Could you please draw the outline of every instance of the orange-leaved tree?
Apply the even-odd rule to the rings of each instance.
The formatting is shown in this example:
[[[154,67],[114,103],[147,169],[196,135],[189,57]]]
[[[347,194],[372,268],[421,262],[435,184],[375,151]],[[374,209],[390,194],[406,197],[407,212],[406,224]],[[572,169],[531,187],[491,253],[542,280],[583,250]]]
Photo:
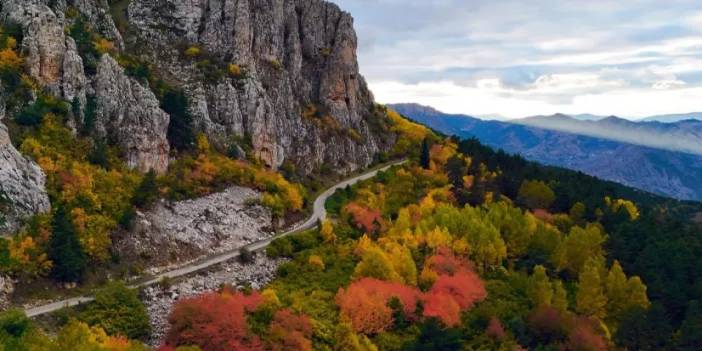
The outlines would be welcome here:
[[[226,290],[221,293],[209,293],[179,301],[175,306],[169,318],[170,329],[166,337],[166,345],[174,347],[186,345],[193,345],[198,346],[204,351],[255,350],[264,350],[263,344],[259,337],[249,332],[246,320],[246,313],[254,311],[262,302],[262,298],[257,292],[247,295],[240,293],[233,293]]]
[[[336,299],[343,315],[349,318],[355,331],[367,334],[374,334],[382,332],[391,326],[393,322],[393,311],[388,304],[391,299],[395,298],[401,303],[403,313],[409,318],[416,318],[416,308],[421,296],[420,291],[411,286],[369,278],[363,278],[351,284],[348,288],[339,290]]]

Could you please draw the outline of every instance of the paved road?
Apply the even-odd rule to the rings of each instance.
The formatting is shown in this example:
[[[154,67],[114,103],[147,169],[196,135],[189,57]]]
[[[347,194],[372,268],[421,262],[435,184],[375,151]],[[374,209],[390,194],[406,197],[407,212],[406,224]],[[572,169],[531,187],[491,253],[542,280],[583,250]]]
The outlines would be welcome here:
[[[378,172],[384,171],[393,166],[405,163],[406,160],[391,163],[388,165],[345,180],[331,187],[317,197],[314,202],[312,215],[303,223],[285,232],[268,239],[262,240],[243,247],[253,251],[259,251],[267,247],[274,239],[316,227],[319,221],[325,219],[327,214],[325,208],[325,204],[328,198],[332,196],[337,190],[356,183],[376,176]],[[160,281],[165,278],[175,278],[187,275],[233,259],[238,257],[241,248],[229,252],[216,255],[198,262],[193,263],[174,270],[162,273],[146,281],[131,286],[135,288],[152,285]],[[36,307],[25,309],[26,316],[33,317],[53,312],[66,307],[70,307],[90,302],[95,299],[91,296],[83,296],[59,301]]]

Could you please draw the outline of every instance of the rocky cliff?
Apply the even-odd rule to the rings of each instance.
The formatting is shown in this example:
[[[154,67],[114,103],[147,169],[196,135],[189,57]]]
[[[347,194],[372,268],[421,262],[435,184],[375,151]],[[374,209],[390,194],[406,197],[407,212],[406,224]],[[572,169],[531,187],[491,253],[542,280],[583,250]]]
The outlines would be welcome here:
[[[121,147],[130,166],[144,170],[164,171],[172,154],[167,138],[169,117],[160,107],[152,85],[128,76],[115,58],[128,55],[144,62],[163,80],[185,92],[195,131],[205,133],[213,143],[223,149],[247,142],[255,155],[274,169],[287,161],[306,174],[324,165],[343,173],[367,166],[377,154],[390,146],[394,138],[376,126],[373,97],[359,72],[356,57],[357,40],[351,16],[334,5],[321,0],[140,0],[122,1],[92,0],[2,0],[2,19],[20,24],[23,31],[22,51],[29,74],[52,93],[81,106],[78,119],[84,118],[87,97],[95,98],[95,136],[106,138]],[[78,19],[86,21],[94,32],[112,42],[114,50],[100,58],[95,73],[88,69],[67,29]],[[118,17],[120,32],[112,15]]]
[[[353,27],[353,18],[335,5],[319,0],[205,0],[183,1],[161,0],[135,0],[130,3],[127,14],[131,29],[126,44],[142,53],[172,80],[185,88],[191,100],[191,108],[198,129],[205,132],[211,139],[225,143],[230,135],[249,136],[256,154],[271,166],[278,166],[288,160],[308,171],[325,163],[344,170],[352,170],[369,164],[385,142],[369,128],[368,119],[372,118],[373,98],[359,72],[356,57],[357,40]],[[207,79],[198,68],[205,61],[236,65],[242,72],[239,77],[222,79]],[[194,59],[183,56],[183,49],[196,46],[204,54]]]
[[[21,219],[32,214],[48,211],[50,207],[49,198],[44,188],[45,176],[38,165],[22,156],[11,143],[6,127],[3,123],[5,112],[5,105],[3,100],[0,96],[0,234],[5,234],[17,230]],[[0,85],[0,94],[2,90]]]

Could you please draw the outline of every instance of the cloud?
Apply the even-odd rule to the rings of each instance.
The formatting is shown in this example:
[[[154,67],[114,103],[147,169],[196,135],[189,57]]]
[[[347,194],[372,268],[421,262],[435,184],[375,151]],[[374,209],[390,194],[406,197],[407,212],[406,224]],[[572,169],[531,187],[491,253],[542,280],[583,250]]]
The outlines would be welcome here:
[[[663,7],[659,0],[618,1],[614,0],[533,0],[529,1],[515,0],[332,0],[354,15],[359,37],[359,57],[362,71],[380,102],[419,101],[430,97],[433,106],[453,112],[472,113],[497,113],[514,116],[554,112],[619,114],[625,116],[652,115],[652,111],[642,111],[641,106],[668,113],[702,110],[702,99],[693,100],[683,95],[695,92],[702,86],[702,3],[697,0],[669,0]],[[634,102],[652,96],[663,98],[656,107]],[[467,104],[466,94],[482,102]],[[606,96],[628,99],[626,105]],[[601,105],[582,104],[583,100]]]

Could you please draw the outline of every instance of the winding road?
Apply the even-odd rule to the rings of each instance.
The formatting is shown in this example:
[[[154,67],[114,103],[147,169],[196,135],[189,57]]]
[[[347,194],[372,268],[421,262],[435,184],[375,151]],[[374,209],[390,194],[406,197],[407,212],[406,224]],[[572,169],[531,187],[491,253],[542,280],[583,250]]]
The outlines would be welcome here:
[[[403,164],[407,160],[403,160],[390,163],[380,168],[374,169],[360,175],[344,180],[329,188],[318,196],[315,200],[313,206],[313,211],[309,218],[304,222],[285,232],[276,235],[270,238],[249,244],[243,247],[224,253],[212,256],[197,262],[189,264],[173,270],[159,274],[150,279],[130,286],[136,288],[152,285],[157,283],[165,278],[170,279],[185,276],[190,274],[230,260],[238,257],[242,249],[247,249],[251,251],[259,251],[267,247],[273,240],[301,231],[311,229],[317,226],[318,222],[325,219],[327,215],[325,205],[326,201],[338,190],[361,181],[375,177],[378,173],[386,170],[393,166]],[[66,307],[70,307],[90,302],[95,299],[91,296],[83,296],[63,300],[43,305],[25,309],[25,312],[28,317],[34,317],[53,312]]]

